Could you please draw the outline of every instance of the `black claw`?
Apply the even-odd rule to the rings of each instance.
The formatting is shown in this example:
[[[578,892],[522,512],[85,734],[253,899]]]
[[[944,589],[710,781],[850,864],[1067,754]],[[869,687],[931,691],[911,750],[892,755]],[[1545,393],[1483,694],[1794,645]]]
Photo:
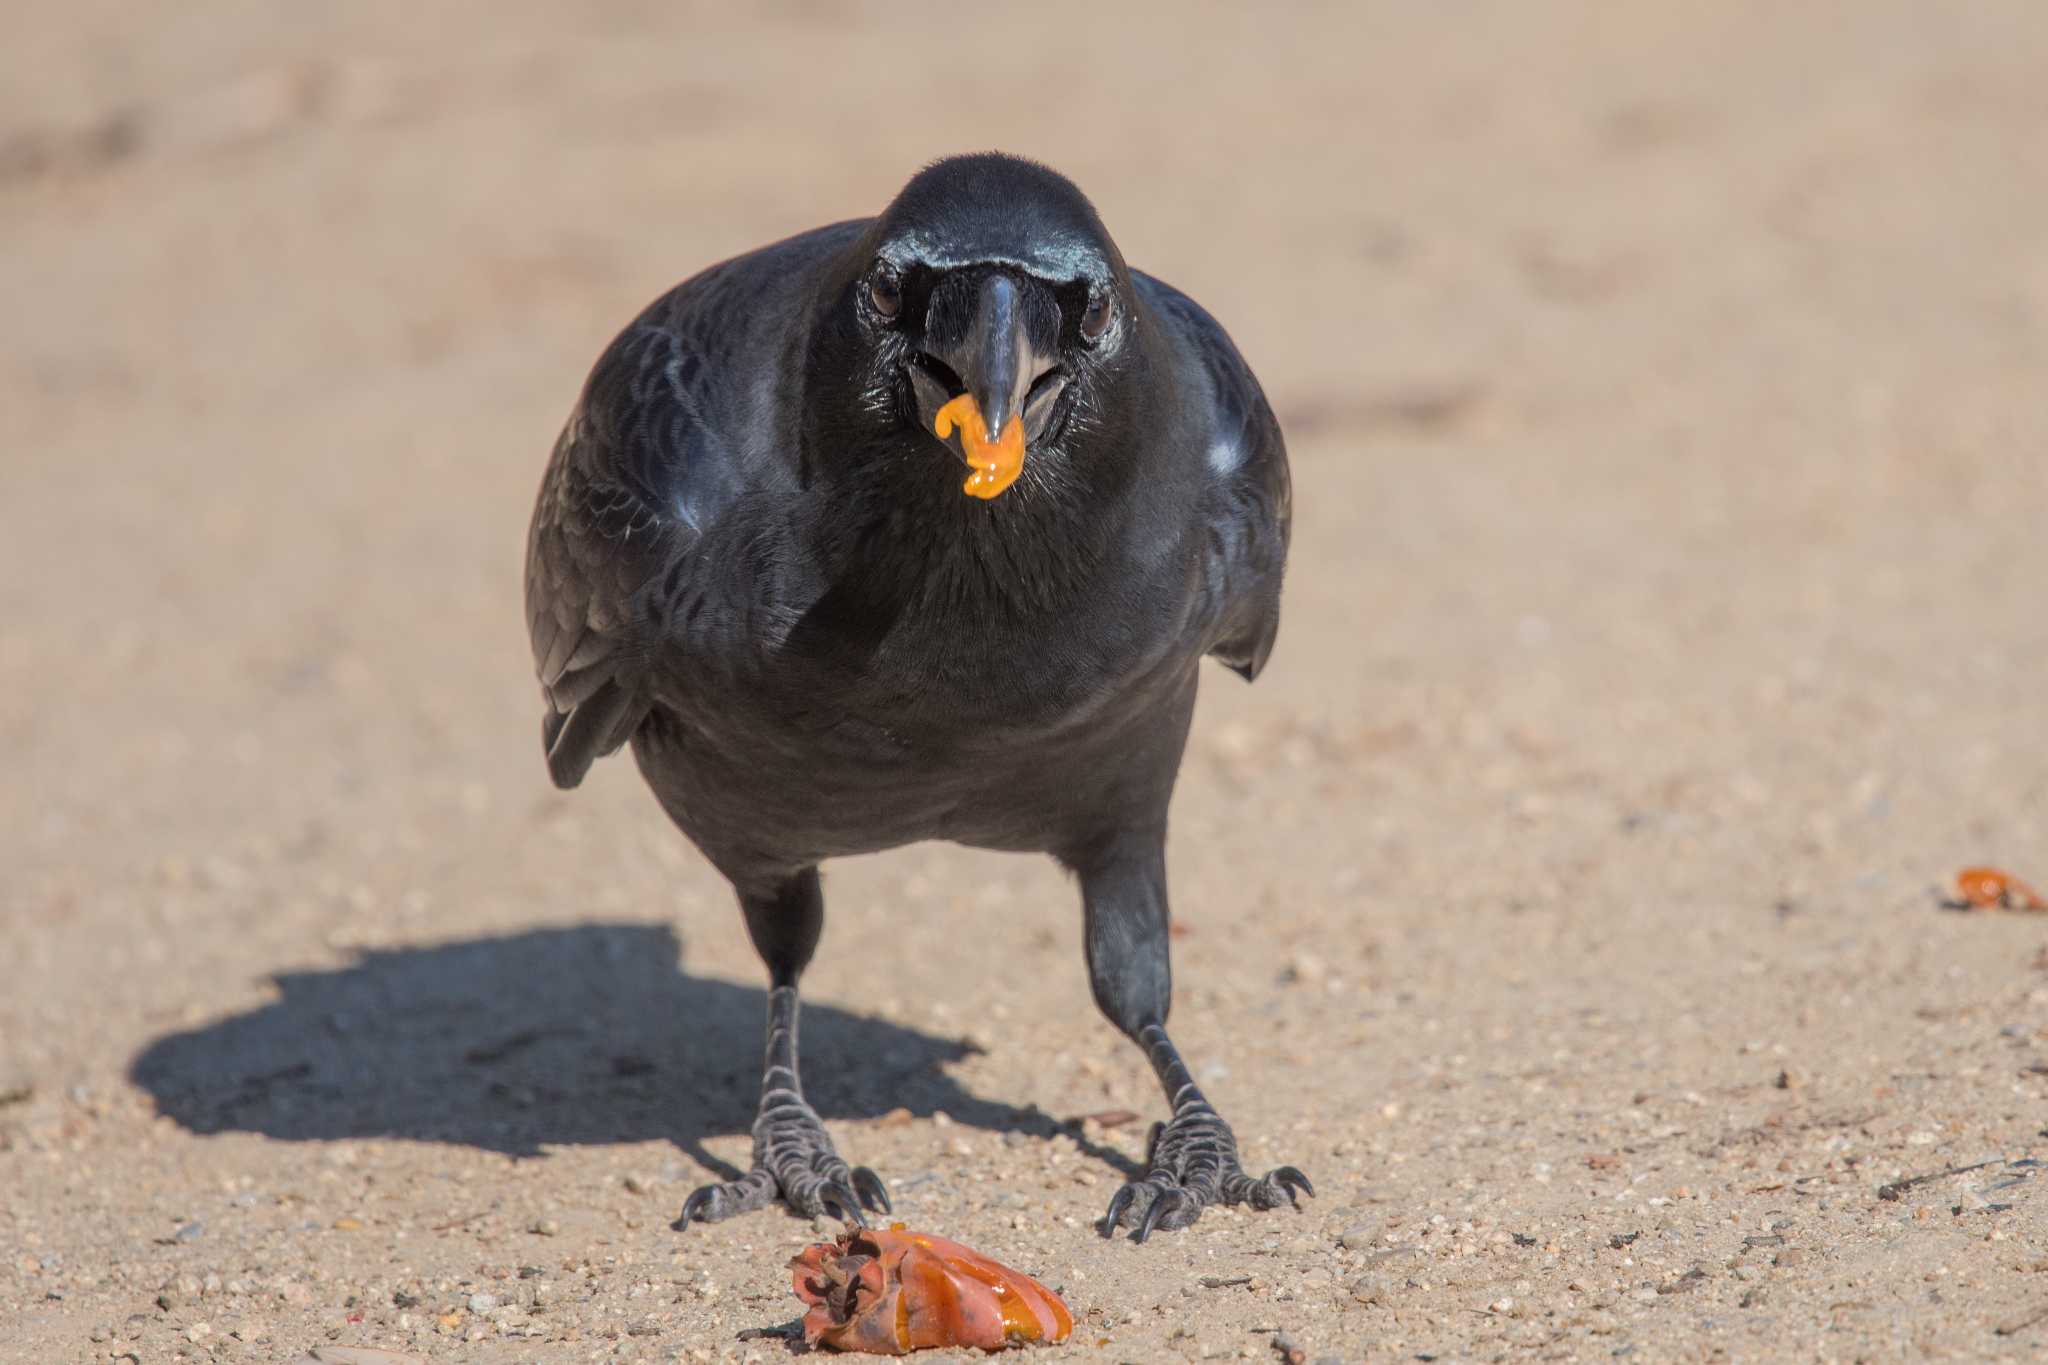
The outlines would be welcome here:
[[[1105,1237],[1114,1237],[1124,1214],[1129,1208],[1134,1198],[1133,1188],[1129,1183],[1118,1189],[1114,1195],[1104,1218],[1103,1231]]]
[[[853,1186],[863,1205],[873,1211],[886,1214],[894,1212],[884,1181],[869,1168],[857,1167],[852,1170]]]
[[[1168,1188],[1160,1191],[1147,1209],[1132,1237],[1134,1244],[1142,1244],[1169,1213],[1175,1211],[1185,1202],[1186,1196],[1179,1188]]]
[[[863,1228],[867,1227],[867,1221],[861,1210],[861,1205],[856,1192],[844,1182],[835,1180],[825,1185],[818,1195],[822,1206],[829,1210],[837,1208],[835,1215],[844,1221]]]
[[[707,1186],[694,1191],[687,1199],[678,1218],[672,1226],[678,1231],[685,1231],[693,1219],[702,1220],[715,1202],[718,1192],[715,1187]]]
[[[1313,1198],[1315,1192],[1312,1184],[1307,1176],[1295,1167],[1283,1166],[1270,1173],[1268,1178],[1280,1186],[1286,1193],[1290,1204],[1299,1207],[1295,1192],[1297,1188],[1303,1193]]]

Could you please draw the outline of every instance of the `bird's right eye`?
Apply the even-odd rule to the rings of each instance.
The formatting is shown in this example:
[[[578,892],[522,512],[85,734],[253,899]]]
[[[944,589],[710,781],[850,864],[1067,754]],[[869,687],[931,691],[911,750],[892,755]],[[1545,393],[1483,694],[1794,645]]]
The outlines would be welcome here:
[[[1108,329],[1114,315],[1114,301],[1107,292],[1093,294],[1089,301],[1080,322],[1080,331],[1085,340],[1092,343],[1100,339]]]
[[[872,277],[869,284],[869,297],[871,305],[879,316],[885,319],[894,318],[900,311],[902,304],[901,281],[892,271],[881,271]]]

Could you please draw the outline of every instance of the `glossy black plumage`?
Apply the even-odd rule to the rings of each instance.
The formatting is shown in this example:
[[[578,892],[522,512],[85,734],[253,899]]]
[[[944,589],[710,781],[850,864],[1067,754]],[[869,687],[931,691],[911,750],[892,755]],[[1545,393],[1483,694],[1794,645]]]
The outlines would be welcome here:
[[[927,168],[879,218],[829,226],[710,268],[655,302],[602,355],[555,449],[531,524],[526,591],[550,773],[573,787],[596,759],[627,744],[673,820],[733,882],[772,976],[788,995],[788,1093],[795,1093],[794,988],[822,916],[812,872],[822,859],[931,839],[1052,854],[1082,876],[1097,1000],[1133,1038],[1166,1022],[1165,889],[1159,846],[1204,654],[1254,678],[1273,647],[1288,531],[1289,480],[1281,434],[1256,380],[1216,321],[1175,289],[1127,268],[1085,197],[1052,171],[1012,158],[979,155]],[[1003,335],[1044,371],[1020,401],[1035,433],[1018,483],[989,502],[963,495],[961,457],[928,429],[930,406],[976,381],[949,368],[946,356],[978,370],[987,347],[963,339],[987,297],[1006,299]],[[784,1197],[849,1207],[850,1175],[798,1197],[771,1161]],[[1080,329],[1091,299],[1114,305],[1099,341]],[[767,1197],[752,1187],[696,1213],[719,1217]],[[757,1155],[789,1137],[757,1128]]]

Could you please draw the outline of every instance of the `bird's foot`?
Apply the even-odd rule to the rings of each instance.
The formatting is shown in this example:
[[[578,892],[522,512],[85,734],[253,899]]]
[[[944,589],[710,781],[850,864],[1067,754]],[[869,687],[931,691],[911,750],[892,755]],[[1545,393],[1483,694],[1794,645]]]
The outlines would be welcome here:
[[[714,1222],[763,1207],[779,1196],[792,1210],[812,1218],[829,1215],[865,1227],[864,1209],[885,1213],[892,1209],[884,1182],[868,1167],[851,1167],[838,1155],[820,1120],[807,1104],[783,1104],[756,1122],[753,1168],[738,1180],[703,1185],[689,1196],[674,1227],[681,1231],[693,1221]]]
[[[1297,1192],[1314,1196],[1312,1183],[1293,1166],[1282,1166],[1255,1180],[1242,1169],[1233,1132],[1219,1115],[1205,1103],[1188,1107],[1166,1124],[1153,1127],[1147,1159],[1148,1172],[1142,1179],[1125,1184],[1114,1194],[1103,1223],[1104,1236],[1114,1236],[1127,1214],[1131,1220],[1133,1242],[1143,1243],[1154,1230],[1178,1230],[1196,1223],[1203,1208],[1213,1204],[1245,1204],[1262,1211],[1297,1203]]]

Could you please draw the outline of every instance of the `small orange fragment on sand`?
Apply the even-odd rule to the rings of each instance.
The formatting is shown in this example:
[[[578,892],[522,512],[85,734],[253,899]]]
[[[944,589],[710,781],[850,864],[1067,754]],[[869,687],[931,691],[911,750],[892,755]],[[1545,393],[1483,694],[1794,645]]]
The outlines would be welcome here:
[[[963,485],[963,492],[985,500],[994,498],[1010,487],[1022,473],[1026,445],[1020,416],[1013,414],[995,442],[989,443],[974,395],[962,392],[940,408],[934,418],[934,433],[942,440],[950,437],[956,425],[960,428],[962,450],[967,462],[975,471]]]
[[[2048,911],[2048,901],[2026,883],[2002,870],[1986,867],[1969,867],[1958,872],[1956,879],[1962,902],[1969,907],[1984,909],[2012,909],[2030,911]]]

